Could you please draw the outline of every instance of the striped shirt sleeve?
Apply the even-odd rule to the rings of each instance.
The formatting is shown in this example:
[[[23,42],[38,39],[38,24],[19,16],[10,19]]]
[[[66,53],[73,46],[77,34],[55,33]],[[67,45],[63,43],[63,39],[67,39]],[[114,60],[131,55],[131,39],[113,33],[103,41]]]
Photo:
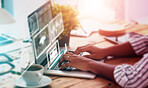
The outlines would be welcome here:
[[[143,58],[134,65],[133,66],[131,65],[125,64],[116,66],[115,70],[114,71],[114,78],[116,82],[120,85],[125,88],[142,88],[146,86],[148,86],[148,43],[147,45],[148,41],[148,36],[143,36],[139,37],[135,37],[130,40],[129,41],[133,47],[133,48],[135,51],[137,55],[143,55]]]
[[[136,54],[138,55],[142,55],[148,52],[148,35],[144,35],[146,36],[135,36],[130,39],[129,40],[129,41],[133,47],[133,49],[134,49]]]

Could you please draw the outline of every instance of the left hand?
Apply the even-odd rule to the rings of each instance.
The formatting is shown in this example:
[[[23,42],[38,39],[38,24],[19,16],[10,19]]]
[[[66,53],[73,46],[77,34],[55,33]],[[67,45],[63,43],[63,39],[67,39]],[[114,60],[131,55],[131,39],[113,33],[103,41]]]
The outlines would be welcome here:
[[[91,54],[89,55],[84,55],[84,57],[93,59],[97,60],[105,58],[107,55],[108,57],[108,52],[104,51],[107,50],[105,48],[101,48],[94,46],[90,44],[89,44],[82,46],[78,47],[75,51],[75,55],[76,53],[77,55],[81,53],[82,52],[87,52]]]
[[[88,66],[89,62],[93,61],[91,59],[81,56],[79,56],[75,54],[73,54],[69,52],[65,53],[67,54],[64,54],[60,61],[60,65],[60,69],[62,69],[66,67],[70,66],[83,71],[89,71],[89,64]],[[63,61],[66,61],[64,60],[68,61],[69,61],[69,62],[62,65],[61,64]]]

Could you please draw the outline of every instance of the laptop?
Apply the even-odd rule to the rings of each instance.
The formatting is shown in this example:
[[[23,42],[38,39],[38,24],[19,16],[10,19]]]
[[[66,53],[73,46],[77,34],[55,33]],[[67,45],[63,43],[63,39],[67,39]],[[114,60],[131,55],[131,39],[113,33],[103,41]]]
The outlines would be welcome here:
[[[92,73],[88,72],[81,71],[71,67],[64,69],[64,71],[59,69],[58,65],[59,63],[59,61],[63,54],[64,54],[67,52],[67,48],[66,43],[64,48],[60,48],[59,45],[59,41],[58,43],[57,37],[63,32],[64,28],[62,16],[62,13],[60,13],[56,16],[53,19],[52,16],[51,2],[49,1],[46,3],[38,9],[28,16],[28,22],[30,33],[30,34],[32,41],[32,45],[34,53],[35,61],[36,64],[40,64],[40,65],[44,66],[44,74],[47,75],[67,76],[71,77],[88,78],[92,79],[95,78],[96,75]],[[70,69],[71,68],[71,70],[67,70]]]

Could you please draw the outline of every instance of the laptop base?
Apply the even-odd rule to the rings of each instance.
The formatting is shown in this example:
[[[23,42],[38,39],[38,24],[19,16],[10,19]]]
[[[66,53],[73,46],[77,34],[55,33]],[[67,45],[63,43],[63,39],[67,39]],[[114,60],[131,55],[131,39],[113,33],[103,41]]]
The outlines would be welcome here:
[[[44,75],[49,75],[62,76],[72,77],[83,78],[93,79],[97,76],[94,74],[89,72],[79,71],[66,71],[54,70],[50,70],[48,69],[44,71]]]

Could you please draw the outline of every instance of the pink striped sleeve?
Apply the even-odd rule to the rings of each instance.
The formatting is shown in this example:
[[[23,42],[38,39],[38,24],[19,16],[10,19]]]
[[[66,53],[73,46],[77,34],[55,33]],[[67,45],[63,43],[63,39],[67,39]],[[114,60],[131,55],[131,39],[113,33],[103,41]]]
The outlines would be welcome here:
[[[143,58],[133,66],[125,64],[121,65],[119,65],[115,68],[114,73],[114,78],[117,83],[121,86],[125,88],[142,88],[148,86],[148,54],[145,54]]]
[[[148,35],[144,35],[146,36],[137,36],[130,39],[129,40],[129,41],[131,44],[137,55],[142,55],[148,52]]]
[[[143,55],[143,58],[134,65],[133,66],[131,65],[125,64],[116,66],[116,68],[114,70],[114,78],[116,82],[120,85],[125,88],[144,88],[142,87],[148,86],[148,35],[144,36],[137,36],[130,39],[129,41],[133,47],[133,48],[135,51],[137,55]]]

